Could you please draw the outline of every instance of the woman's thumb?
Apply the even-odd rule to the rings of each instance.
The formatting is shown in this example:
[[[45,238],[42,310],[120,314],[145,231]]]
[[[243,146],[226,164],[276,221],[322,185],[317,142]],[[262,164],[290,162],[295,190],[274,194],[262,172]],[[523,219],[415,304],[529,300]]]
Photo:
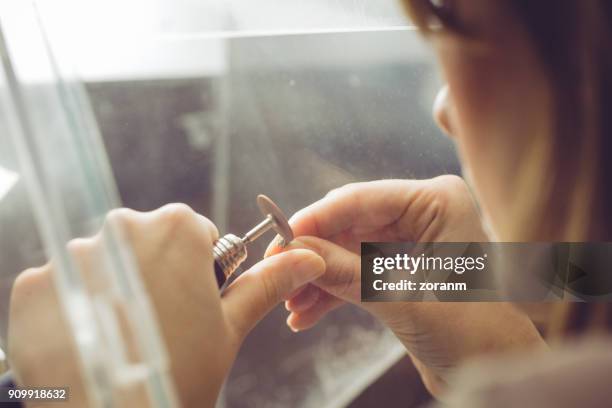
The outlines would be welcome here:
[[[253,327],[262,318],[279,303],[299,288],[323,275],[326,267],[323,259],[313,251],[298,248],[294,250],[290,250],[264,259],[242,274],[224,291],[222,299],[223,306],[230,322],[238,331],[240,335],[245,336]]]

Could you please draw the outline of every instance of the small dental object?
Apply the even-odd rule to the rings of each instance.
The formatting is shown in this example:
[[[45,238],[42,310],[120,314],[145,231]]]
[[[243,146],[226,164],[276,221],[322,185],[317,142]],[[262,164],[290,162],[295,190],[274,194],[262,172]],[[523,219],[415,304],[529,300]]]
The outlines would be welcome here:
[[[293,240],[294,236],[291,228],[285,215],[280,209],[271,199],[264,195],[258,195],[257,200],[258,207],[265,218],[241,238],[232,234],[228,234],[217,240],[214,244],[213,252],[215,261],[214,266],[215,274],[219,287],[222,288],[228,279],[247,258],[247,244],[251,243],[261,236],[270,229],[274,230],[279,234],[282,239],[280,246],[284,246]]]

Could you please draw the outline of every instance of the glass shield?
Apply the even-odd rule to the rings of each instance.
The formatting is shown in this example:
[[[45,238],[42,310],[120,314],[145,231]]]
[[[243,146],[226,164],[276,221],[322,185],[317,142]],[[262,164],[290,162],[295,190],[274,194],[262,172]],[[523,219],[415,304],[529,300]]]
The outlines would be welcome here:
[[[75,384],[65,394],[74,406],[132,406],[134,401],[145,401],[151,406],[167,407],[176,405],[173,387],[168,380],[168,366],[154,316],[131,256],[130,247],[118,225],[103,221],[108,211],[119,206],[118,195],[93,113],[82,85],[64,65],[59,63],[38,8],[30,2],[3,2],[0,8],[0,49],[2,56],[0,75],[1,148],[0,155],[1,193],[0,210],[1,303],[0,338],[15,382],[37,387],[65,387],[66,383]],[[90,237],[95,234],[103,243],[99,252],[89,254],[86,264],[68,243],[76,237]]]
[[[70,238],[98,232],[105,212],[119,204],[145,212],[169,202],[184,202],[213,221],[221,233],[243,234],[261,218],[254,200],[258,193],[268,194],[289,215],[324,196],[330,190],[351,182],[390,178],[424,178],[460,171],[452,144],[437,129],[431,119],[431,106],[439,80],[429,53],[417,32],[409,26],[398,2],[353,0],[285,1],[281,0],[119,1],[38,0],[36,4],[60,76],[80,90],[73,106],[89,111],[89,123],[97,122],[101,137],[78,131],[69,142],[73,149],[89,149],[104,163],[92,170],[105,186],[104,193],[91,193],[91,182],[82,180],[73,190],[86,195],[84,203],[59,203],[66,213],[78,216],[77,224],[88,228],[70,230]],[[346,306],[337,310],[311,330],[295,335],[285,326],[286,312],[281,305],[256,327],[245,342],[218,402],[219,407],[320,407],[361,406],[357,397],[406,354],[404,349],[380,323],[358,309]],[[243,271],[260,260],[271,233],[252,244]],[[41,264],[46,260],[43,250],[23,250],[30,259],[11,266],[15,273],[25,267]],[[18,204],[20,213],[9,218],[24,228],[36,228],[37,222],[23,204]],[[402,391],[403,404],[417,403],[420,384]],[[18,180],[7,194],[27,197]],[[21,171],[7,159],[1,166],[21,178]],[[163,359],[148,362],[162,374]],[[28,245],[44,249],[44,244],[31,237]],[[3,238],[3,246],[16,245],[13,239]],[[82,208],[91,208],[86,215],[79,215]],[[384,404],[384,391],[376,399]],[[36,71],[28,63],[23,70]]]

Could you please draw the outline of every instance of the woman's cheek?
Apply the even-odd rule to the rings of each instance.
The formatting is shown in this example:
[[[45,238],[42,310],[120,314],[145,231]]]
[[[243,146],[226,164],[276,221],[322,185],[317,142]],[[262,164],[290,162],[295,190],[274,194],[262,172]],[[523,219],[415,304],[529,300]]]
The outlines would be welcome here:
[[[507,202],[509,202],[508,192],[512,190],[512,168],[517,159],[513,146],[516,141],[512,136],[513,122],[508,118],[516,107],[508,106],[508,101],[503,98],[505,92],[500,89],[503,83],[496,75],[496,68],[492,62],[482,59],[465,57],[457,53],[445,54],[441,58],[445,76],[448,83],[448,92],[445,111],[440,118],[448,123],[443,130],[450,132],[456,144],[464,172],[464,176],[468,179],[485,214],[495,230],[495,220],[503,216]]]

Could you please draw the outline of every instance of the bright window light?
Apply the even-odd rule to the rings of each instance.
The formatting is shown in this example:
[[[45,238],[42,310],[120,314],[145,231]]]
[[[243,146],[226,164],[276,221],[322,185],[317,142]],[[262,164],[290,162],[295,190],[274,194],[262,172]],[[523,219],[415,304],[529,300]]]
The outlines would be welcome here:
[[[0,202],[14,185],[15,185],[19,178],[18,174],[14,172],[4,168],[0,166]]]

